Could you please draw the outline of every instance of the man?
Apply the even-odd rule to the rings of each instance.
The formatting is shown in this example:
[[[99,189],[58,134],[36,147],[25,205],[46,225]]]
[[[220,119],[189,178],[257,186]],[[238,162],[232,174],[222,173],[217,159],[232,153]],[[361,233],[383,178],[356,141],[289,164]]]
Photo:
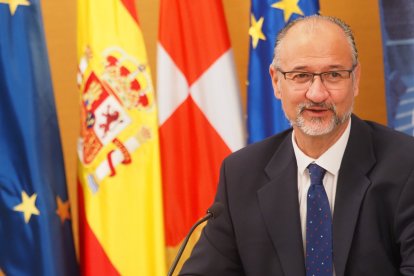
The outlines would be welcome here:
[[[216,200],[224,205],[225,209],[221,215],[207,224],[191,256],[184,266],[180,275],[286,275],[290,276],[313,275],[377,275],[414,275],[414,139],[372,122],[363,121],[351,113],[355,98],[358,94],[361,68],[353,36],[348,26],[338,19],[324,16],[312,16],[299,19],[286,27],[278,36],[275,48],[275,57],[269,71],[272,79],[275,96],[281,100],[284,111],[293,128],[245,148],[231,155],[223,162]]]

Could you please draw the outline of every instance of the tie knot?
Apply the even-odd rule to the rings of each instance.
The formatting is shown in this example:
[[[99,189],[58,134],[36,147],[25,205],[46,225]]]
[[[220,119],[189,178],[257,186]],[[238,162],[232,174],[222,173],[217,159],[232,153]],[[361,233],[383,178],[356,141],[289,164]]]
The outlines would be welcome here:
[[[308,168],[309,172],[311,181],[311,185],[323,185],[322,182],[322,180],[326,172],[327,171],[323,168],[314,163],[313,163],[308,166]]]

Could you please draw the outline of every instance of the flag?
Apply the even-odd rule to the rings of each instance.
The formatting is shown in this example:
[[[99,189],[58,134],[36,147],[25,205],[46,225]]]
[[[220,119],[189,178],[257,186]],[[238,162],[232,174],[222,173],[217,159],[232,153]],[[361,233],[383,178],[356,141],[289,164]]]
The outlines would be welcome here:
[[[248,76],[247,101],[247,115],[248,143],[252,143],[263,139],[269,136],[282,131],[290,127],[288,120],[286,119],[280,102],[275,98],[269,73],[269,67],[273,60],[274,46],[275,40],[278,33],[287,23],[301,16],[306,16],[318,13],[319,9],[319,5],[318,0],[252,0],[251,7],[249,35],[251,37]]]
[[[80,93],[81,131],[78,146],[79,165],[78,169],[79,183],[80,248],[81,272],[85,275],[166,275],[162,197],[157,112],[150,72],[141,29],[133,0],[78,0],[78,58],[79,64],[78,81]]]
[[[159,108],[160,139],[163,183],[165,227],[169,261],[174,257],[181,242],[195,221],[205,215],[206,210],[213,201],[217,184],[220,164],[224,157],[244,145],[244,135],[239,90],[235,72],[233,56],[221,0],[160,0],[160,14],[157,69],[157,88]]]
[[[414,22],[413,18],[414,10],[414,2],[410,1],[403,1],[381,0],[379,2],[381,15],[381,19],[385,73],[385,77],[387,112],[388,125],[395,129],[410,135],[414,135],[414,63],[412,62],[414,59]]]
[[[0,275],[77,275],[78,269],[73,240],[71,219],[59,130],[57,119],[51,78],[39,0],[21,1],[3,1],[0,5],[0,174]]]

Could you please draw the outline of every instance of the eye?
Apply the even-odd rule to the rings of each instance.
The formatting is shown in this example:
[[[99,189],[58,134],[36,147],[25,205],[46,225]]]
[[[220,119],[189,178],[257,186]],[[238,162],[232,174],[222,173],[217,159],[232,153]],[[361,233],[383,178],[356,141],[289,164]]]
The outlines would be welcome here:
[[[294,72],[296,73],[292,73],[292,78],[294,81],[301,82],[306,82],[313,78],[313,74],[304,72]]]
[[[337,81],[342,79],[345,78],[345,72],[343,71],[331,71],[324,73],[324,75],[325,79],[329,81]]]

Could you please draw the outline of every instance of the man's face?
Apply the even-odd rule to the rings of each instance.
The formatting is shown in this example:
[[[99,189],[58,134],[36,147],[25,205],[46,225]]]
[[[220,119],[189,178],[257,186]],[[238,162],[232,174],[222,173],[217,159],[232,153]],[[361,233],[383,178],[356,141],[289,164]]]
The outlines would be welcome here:
[[[342,124],[347,121],[352,111],[354,98],[358,93],[358,88],[360,76],[360,66],[357,65],[350,77],[334,84],[323,82],[319,76],[315,76],[312,83],[308,85],[298,85],[293,80],[285,79],[282,74],[271,65],[270,70],[275,96],[280,99],[285,113],[295,130],[300,131],[307,135],[315,136],[328,134],[345,129],[346,124]],[[279,70],[284,72],[293,71],[316,73],[353,69],[351,48],[341,28],[330,22],[319,20],[316,24],[301,22],[291,28],[286,35],[282,42],[279,53],[280,59]]]

